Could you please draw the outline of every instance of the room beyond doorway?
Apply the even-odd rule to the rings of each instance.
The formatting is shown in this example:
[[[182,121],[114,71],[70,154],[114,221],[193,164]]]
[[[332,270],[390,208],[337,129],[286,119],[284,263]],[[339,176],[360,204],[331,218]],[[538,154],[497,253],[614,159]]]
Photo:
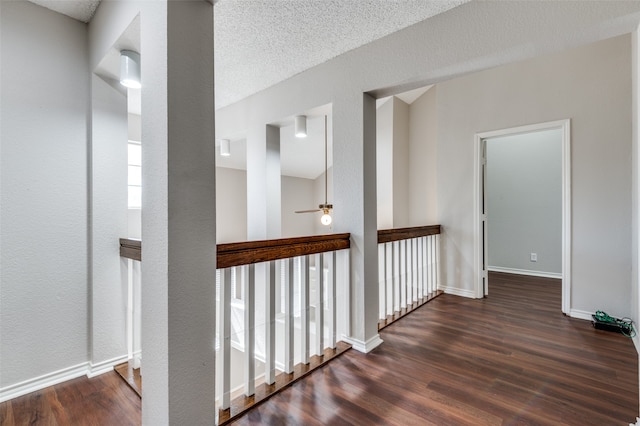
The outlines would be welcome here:
[[[476,221],[475,231],[476,297],[485,297],[489,292],[489,270],[555,278],[562,278],[562,312],[570,315],[570,229],[570,120],[563,120],[476,134],[475,142],[476,158]],[[488,172],[488,164],[493,164],[492,172]],[[490,210],[493,218],[490,227],[489,216]]]

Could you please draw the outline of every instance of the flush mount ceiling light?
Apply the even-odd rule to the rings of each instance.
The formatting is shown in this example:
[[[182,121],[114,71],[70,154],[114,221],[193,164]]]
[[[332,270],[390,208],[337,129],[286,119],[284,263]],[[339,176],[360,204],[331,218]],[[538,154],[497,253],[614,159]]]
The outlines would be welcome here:
[[[136,52],[127,50],[122,50],[120,58],[120,83],[124,86],[128,88],[138,89],[141,88],[140,55]]]
[[[223,156],[227,157],[231,155],[230,150],[230,140],[228,139],[222,139],[220,142],[220,155]]]
[[[300,116],[295,116],[294,121],[295,132],[295,136],[299,138],[303,138],[307,137],[307,117],[303,115],[298,115]]]

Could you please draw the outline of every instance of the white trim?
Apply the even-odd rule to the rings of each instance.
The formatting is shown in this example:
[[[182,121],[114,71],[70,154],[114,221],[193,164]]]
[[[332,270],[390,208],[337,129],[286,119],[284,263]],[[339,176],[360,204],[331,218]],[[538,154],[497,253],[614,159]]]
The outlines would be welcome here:
[[[474,135],[474,150],[475,154],[474,171],[474,276],[476,297],[484,297],[484,291],[482,283],[482,258],[484,247],[481,247],[481,230],[482,218],[480,212],[480,205],[482,193],[482,181],[481,177],[482,169],[482,142],[486,139],[501,136],[520,134],[553,129],[562,129],[562,281],[562,312],[570,315],[571,311],[571,191],[571,154],[570,119],[560,120],[499,130],[479,133]]]
[[[441,286],[437,288],[443,291],[444,293],[462,297],[475,299],[485,297],[482,295],[478,296],[477,292],[475,290],[463,289],[455,287],[445,286]]]
[[[592,319],[593,312],[584,311],[580,310],[574,310],[572,309],[569,314],[569,316],[573,318],[591,321]]]
[[[384,342],[377,333],[376,335],[364,342],[358,339],[351,338],[346,336],[343,336],[342,340],[347,343],[352,345],[352,348],[360,352],[364,353],[368,353],[378,346]]]
[[[483,227],[483,220],[481,210],[481,199],[484,189],[482,184],[483,164],[483,142],[481,134],[475,134],[474,139],[474,229],[473,233],[474,237],[474,259],[473,263],[474,267],[474,286],[475,290],[471,296],[466,295],[462,297],[480,298],[484,298],[483,271],[483,266],[482,259],[484,247],[481,235]],[[442,287],[441,289],[446,293],[463,296],[455,292],[459,289],[446,290],[450,287]]]
[[[123,355],[118,357],[95,364],[89,362],[85,362],[49,373],[1,388],[0,389],[0,402],[2,402],[58,384],[67,381],[86,375],[89,379],[113,370],[114,366],[128,361],[128,355]]]
[[[128,355],[123,355],[95,364],[89,361],[88,370],[86,374],[88,378],[92,378],[105,373],[112,371],[116,365],[128,362]]]
[[[89,366],[89,362],[85,362],[79,364],[46,374],[14,384],[5,387],[0,389],[0,402],[2,402],[61,383],[70,380],[83,376],[87,373]]]
[[[515,274],[547,278],[562,279],[562,273],[548,272],[528,270],[511,268],[490,266],[487,269],[492,272],[497,272]]]

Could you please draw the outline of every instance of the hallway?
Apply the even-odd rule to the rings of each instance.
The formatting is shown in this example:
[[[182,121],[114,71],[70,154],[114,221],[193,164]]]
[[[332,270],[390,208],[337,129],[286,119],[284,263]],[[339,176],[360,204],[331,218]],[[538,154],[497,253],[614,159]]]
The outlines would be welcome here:
[[[473,425],[523,424],[554,425],[622,425],[634,421],[638,411],[638,385],[637,356],[631,341],[621,335],[593,329],[589,322],[564,317],[560,312],[560,284],[557,280],[491,273],[490,296],[483,300],[466,299],[445,294],[384,329],[381,334],[385,343],[368,355],[351,350],[240,418],[235,424],[288,425],[368,424]],[[140,399],[113,371],[92,379],[84,377],[0,404],[0,425],[134,425],[140,423]]]

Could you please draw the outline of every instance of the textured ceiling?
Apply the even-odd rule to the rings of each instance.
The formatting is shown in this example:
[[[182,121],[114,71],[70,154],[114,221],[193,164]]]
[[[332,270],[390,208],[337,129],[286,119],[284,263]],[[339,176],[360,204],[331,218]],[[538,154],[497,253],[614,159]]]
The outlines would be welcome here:
[[[457,6],[470,0],[219,0],[215,5],[215,47],[216,109],[231,104],[344,53]],[[293,137],[292,125],[293,117],[283,117],[281,121],[272,124],[281,127],[281,164],[282,174],[314,179],[324,171],[324,133],[322,115],[329,114],[329,166],[332,156],[330,105],[303,112],[309,116],[309,137],[303,140]],[[139,50],[139,20],[135,20],[99,64],[97,72],[108,80],[118,80],[119,51],[123,49]],[[100,0],[28,0],[83,22],[90,21]],[[220,166],[242,169],[246,168],[246,141],[244,136],[237,135],[231,139],[232,156],[216,159]],[[139,92],[130,92],[128,97],[130,112],[139,114]],[[406,94],[406,102],[410,103],[427,88]]]
[[[93,16],[101,0],[28,0],[31,2],[65,15],[85,23],[89,22]]]
[[[450,9],[470,0],[219,0],[215,5],[215,13],[216,109],[231,104],[339,55]],[[89,22],[101,0],[28,0],[35,3],[83,22]]]
[[[216,109],[228,105],[346,52],[462,4],[469,0],[237,0],[219,0],[215,5]]]

